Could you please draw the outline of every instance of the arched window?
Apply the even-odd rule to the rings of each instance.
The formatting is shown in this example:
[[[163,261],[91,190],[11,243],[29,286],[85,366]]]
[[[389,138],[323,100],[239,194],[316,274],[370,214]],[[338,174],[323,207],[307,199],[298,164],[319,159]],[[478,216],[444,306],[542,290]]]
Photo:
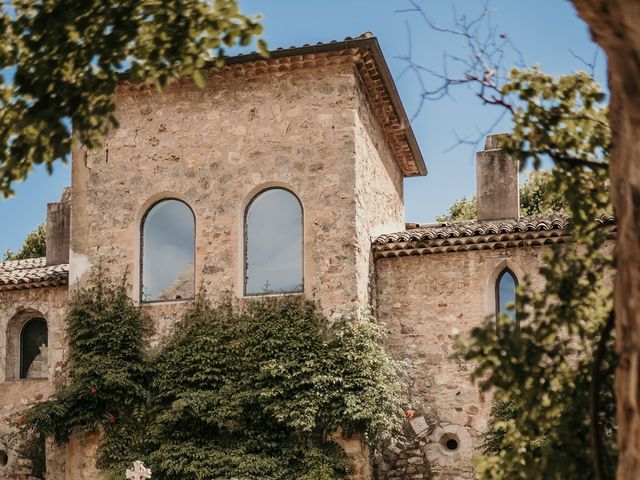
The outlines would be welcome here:
[[[36,317],[29,320],[23,327],[20,333],[20,373],[19,378],[23,379],[30,378],[48,378],[48,331],[46,319],[40,317]]]
[[[272,188],[259,193],[250,203],[245,214],[245,295],[254,295],[274,293],[294,293],[303,291],[303,213],[301,203],[295,195],[286,189]]]
[[[157,203],[150,208],[145,215],[142,222],[141,269],[141,301],[145,302],[179,300],[195,298],[195,217],[189,206],[180,200],[174,199],[166,199]]]
[[[495,287],[495,305],[496,323],[498,330],[501,323],[506,321],[517,322],[517,299],[516,292],[518,284],[516,276],[509,268],[505,268],[497,277]]]

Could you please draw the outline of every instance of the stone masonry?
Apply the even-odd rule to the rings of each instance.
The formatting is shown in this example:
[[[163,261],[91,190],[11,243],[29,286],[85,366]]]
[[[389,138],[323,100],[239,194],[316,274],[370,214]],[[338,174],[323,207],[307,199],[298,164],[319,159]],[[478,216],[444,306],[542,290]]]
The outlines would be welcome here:
[[[538,270],[550,245],[566,242],[566,216],[517,219],[517,172],[502,155],[496,137],[490,137],[478,164],[484,216],[480,221],[422,226],[404,223],[403,178],[427,174],[425,165],[375,36],[367,35],[353,39],[274,51],[268,60],[255,55],[231,57],[224,68],[210,68],[206,88],[201,89],[185,78],[161,92],[123,79],[114,96],[119,127],[110,132],[101,148],[89,151],[77,145],[73,151],[72,185],[61,201],[48,207],[47,258],[0,262],[0,479],[102,480],[95,463],[99,439],[73,437],[67,445],[55,446],[51,440],[35,438],[24,444],[14,435],[21,410],[53,393],[65,358],[65,321],[70,291],[84,283],[99,266],[111,278],[127,277],[132,300],[140,303],[141,225],[147,211],[161,199],[174,198],[184,201],[195,214],[195,260],[178,280],[186,291],[204,291],[212,301],[230,293],[238,301],[244,300],[245,262],[245,210],[255,195],[272,186],[286,188],[298,197],[303,207],[303,295],[318,302],[329,319],[344,315],[355,318],[372,310],[389,327],[388,350],[408,365],[406,378],[408,414],[401,443],[385,446],[377,459],[357,438],[343,438],[340,430],[333,437],[354,459],[353,480],[394,479],[470,480],[473,476],[473,459],[487,424],[490,398],[468,380],[474,366],[450,360],[456,335],[464,335],[495,311],[494,286],[497,277],[506,266],[521,280],[528,276],[535,286],[542,286]],[[35,362],[39,378],[20,378],[21,337],[25,324],[36,317],[46,319],[49,343]],[[191,300],[175,300],[141,304],[157,327],[155,342],[170,331]],[[610,218],[601,222],[616,234]]]

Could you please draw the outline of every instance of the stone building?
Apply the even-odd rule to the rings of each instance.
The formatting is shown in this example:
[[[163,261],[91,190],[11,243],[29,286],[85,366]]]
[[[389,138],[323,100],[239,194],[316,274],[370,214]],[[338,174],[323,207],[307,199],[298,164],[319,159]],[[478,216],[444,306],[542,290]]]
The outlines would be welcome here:
[[[472,459],[487,421],[488,400],[468,378],[472,366],[449,361],[455,334],[469,331],[515,296],[515,284],[526,276],[539,284],[538,268],[548,245],[566,241],[565,217],[518,219],[518,177],[515,163],[505,158],[492,136],[477,157],[479,218],[474,222],[422,226],[404,223],[403,178],[428,173],[376,38],[368,34],[354,39],[273,51],[268,61],[256,55],[232,56],[223,68],[209,70],[207,87],[201,90],[186,78],[161,92],[123,80],[115,94],[119,127],[111,131],[100,150],[74,150],[71,188],[60,202],[47,207],[47,258],[0,263],[0,409],[5,418],[50,394],[65,355],[64,322],[70,289],[86,280],[99,264],[110,277],[128,276],[132,298],[150,314],[160,335],[166,333],[202,287],[213,297],[229,291],[239,298],[279,294],[299,294],[318,301],[327,316],[356,315],[371,308],[389,328],[388,350],[409,364],[409,395],[417,413],[408,426],[410,441],[406,449],[386,452],[383,475],[393,479],[471,479]],[[96,445],[76,441],[60,448],[42,439],[28,449],[16,443],[10,425],[0,422],[0,478],[69,480],[101,478],[93,463]],[[356,479],[372,478],[365,458]]]

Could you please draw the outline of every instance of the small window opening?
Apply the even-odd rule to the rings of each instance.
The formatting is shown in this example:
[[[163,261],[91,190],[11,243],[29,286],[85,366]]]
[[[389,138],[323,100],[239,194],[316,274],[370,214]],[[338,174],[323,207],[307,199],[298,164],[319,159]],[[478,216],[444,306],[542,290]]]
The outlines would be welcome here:
[[[516,325],[518,321],[517,310],[517,290],[518,282],[516,276],[509,268],[505,268],[500,274],[496,280],[495,289],[495,305],[496,327],[498,332],[500,332],[500,325],[506,325],[506,321]]]
[[[46,319],[38,317],[30,320],[23,326],[20,336],[20,379],[35,378],[48,378],[48,332]]]
[[[145,215],[142,223],[141,268],[141,301],[146,302],[179,300],[195,298],[195,219],[192,209],[185,203],[176,199],[165,199],[152,206]]]
[[[245,295],[256,295],[276,293],[297,293],[303,291],[303,214],[301,202],[292,192],[282,188],[271,188],[260,193],[253,199],[247,208],[245,216]]]
[[[7,465],[8,461],[8,455],[6,451],[4,450],[0,450],[0,467],[3,467]]]

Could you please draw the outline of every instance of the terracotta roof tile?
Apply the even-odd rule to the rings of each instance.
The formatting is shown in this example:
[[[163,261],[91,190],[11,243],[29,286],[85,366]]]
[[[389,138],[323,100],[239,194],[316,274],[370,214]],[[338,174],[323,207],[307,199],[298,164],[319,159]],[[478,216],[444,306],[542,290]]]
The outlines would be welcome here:
[[[531,246],[564,242],[569,235],[567,228],[571,220],[567,215],[559,213],[535,216],[518,219],[483,222],[477,221],[448,222],[423,226],[418,225],[405,231],[382,235],[374,240],[374,249],[377,257],[401,256],[473,250],[515,247],[527,245]],[[602,216],[596,221],[608,228],[613,236],[616,230],[615,220],[612,216]]]
[[[9,290],[64,285],[68,282],[69,264],[63,264],[46,266],[46,258],[40,256],[40,258],[17,260],[12,260],[0,262],[0,290]]]

